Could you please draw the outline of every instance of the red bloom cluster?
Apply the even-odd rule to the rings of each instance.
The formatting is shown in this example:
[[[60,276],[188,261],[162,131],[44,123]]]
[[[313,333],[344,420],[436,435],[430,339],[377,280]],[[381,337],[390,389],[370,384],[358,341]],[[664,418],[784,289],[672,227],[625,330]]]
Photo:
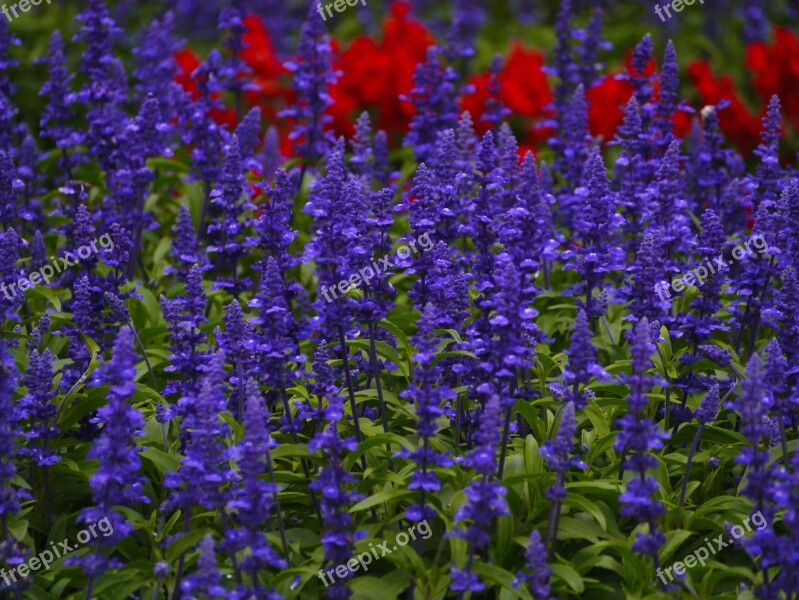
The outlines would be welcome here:
[[[552,92],[546,75],[543,70],[545,58],[542,53],[534,49],[526,50],[520,42],[514,41],[504,67],[497,76],[501,85],[499,98],[514,116],[523,118],[525,135],[520,144],[520,154],[551,136],[552,130],[540,126],[544,119],[550,115],[547,109],[552,100]],[[461,98],[461,108],[470,112],[474,120],[477,132],[482,134],[490,124],[480,119],[485,111],[486,102],[491,96],[488,87],[491,73],[487,71],[471,77],[468,82],[474,90]]]
[[[353,133],[353,120],[366,108],[374,110],[376,128],[383,129],[388,133],[404,133],[413,114],[412,104],[398,100],[401,95],[409,93],[413,86],[413,75],[417,64],[425,60],[426,49],[435,42],[432,33],[410,16],[410,6],[404,2],[395,2],[391,8],[392,13],[384,23],[382,41],[378,42],[366,36],[357,36],[345,51],[340,54],[333,66],[343,74],[330,92],[334,102],[329,113],[334,117],[334,127],[337,132],[349,135]]]
[[[702,101],[705,105],[716,104],[723,100],[728,100],[730,105],[719,112],[719,124],[726,137],[744,153],[750,153],[758,144],[761,121],[748,110],[736,93],[734,83],[730,77],[726,75],[715,77],[710,66],[706,61],[692,63],[689,67],[688,72],[697,90]]]
[[[724,98],[732,104],[718,114],[723,133],[745,153],[749,153],[758,145],[762,119],[770,97],[776,93],[780,98],[784,118],[799,131],[799,98],[795,93],[799,86],[799,41],[794,33],[786,29],[777,27],[774,31],[774,42],[771,46],[764,42],[756,42],[749,45],[746,51],[747,66],[753,75],[751,84],[760,99],[760,112],[754,115],[744,104],[736,92],[734,82],[726,74],[715,78],[709,65],[705,62],[697,62],[690,65],[689,74],[695,85],[702,101],[706,104],[715,104]]]
[[[772,95],[777,94],[780,98],[784,116],[795,129],[799,130],[799,76],[799,40],[795,34],[788,29],[776,27],[774,31],[774,43],[771,47],[764,43],[753,43],[747,49],[746,57],[748,66],[755,75],[752,84],[758,94],[763,105],[767,106],[768,102]]]
[[[403,0],[392,3],[390,16],[385,20],[380,42],[361,34],[342,51],[334,39],[334,67],[342,75],[329,92],[335,103],[329,108],[333,128],[338,134],[352,135],[354,120],[363,109],[371,111],[376,128],[385,130],[394,145],[400,141],[413,114],[413,105],[399,98],[412,90],[414,69],[425,59],[427,47],[435,43],[433,35],[410,15],[410,6]],[[511,111],[514,124],[525,132],[520,144],[523,150],[536,147],[551,135],[551,130],[541,125],[551,116],[548,107],[552,100],[552,91],[544,70],[545,60],[543,53],[513,41],[504,67],[498,75],[501,84],[500,99]],[[754,75],[752,84],[764,108],[772,94],[780,95],[785,118],[799,130],[799,96],[793,93],[799,86],[799,39],[788,29],[776,28],[773,45],[755,43],[746,48],[747,64]],[[292,101],[294,95],[287,72],[274,50],[268,31],[259,17],[253,15],[244,20],[248,30],[243,40],[248,46],[241,56],[252,70],[252,79],[259,89],[246,92],[246,100],[252,106],[259,106],[267,119],[273,122],[279,109]],[[727,75],[716,76],[706,61],[689,64],[688,73],[703,104],[715,104],[728,99],[731,105],[719,114],[721,128],[730,141],[746,154],[758,145],[762,114],[753,114],[739,97],[732,79]],[[632,94],[632,85],[618,74],[611,74],[587,91],[590,132],[606,141],[611,140],[623,119],[623,109]],[[471,112],[479,133],[488,128],[481,118],[490,95],[488,88],[490,73],[483,72],[468,79],[473,90],[461,97],[461,109]],[[175,54],[180,70],[177,81],[196,98],[197,86],[190,76],[201,62],[192,50],[183,50]],[[680,111],[674,118],[677,135],[684,135],[690,128],[690,118]],[[219,109],[213,112],[218,121],[235,126],[235,116],[231,110]],[[629,55],[625,66],[631,70]]]

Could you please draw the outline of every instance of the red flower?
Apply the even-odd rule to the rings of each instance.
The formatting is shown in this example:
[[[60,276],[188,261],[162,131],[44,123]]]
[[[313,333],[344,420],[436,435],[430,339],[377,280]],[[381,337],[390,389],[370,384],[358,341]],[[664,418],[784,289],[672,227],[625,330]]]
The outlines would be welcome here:
[[[612,140],[618,127],[622,123],[624,116],[623,108],[627,103],[633,92],[633,87],[629,82],[612,74],[602,79],[600,83],[589,89],[585,94],[589,104],[588,114],[590,131],[593,136],[600,136],[605,143]]]
[[[271,119],[275,117],[278,108],[291,101],[293,93],[289,85],[280,79],[287,71],[275,52],[267,29],[258,15],[250,15],[244,20],[247,30],[243,37],[243,41],[248,47],[243,50],[241,57],[252,70],[253,83],[258,86],[258,90],[248,91],[245,95],[250,105],[260,107],[264,116]]]
[[[196,69],[200,66],[201,62],[199,58],[193,51],[184,49],[175,53],[174,57],[178,67],[178,73],[175,78],[176,82],[181,85],[184,90],[190,94],[193,101],[196,101],[200,95],[197,84],[192,76]],[[210,113],[213,119],[219,123],[227,125],[230,128],[234,128],[236,124],[236,115],[233,109],[222,108],[212,109]],[[219,99],[219,94],[212,94],[213,99]]]
[[[525,50],[521,44],[514,40],[505,66],[499,76],[501,84],[501,98],[505,104],[513,113],[529,117],[541,117],[544,113],[544,109],[552,102],[552,94],[546,75],[543,71],[544,55],[535,50]]]
[[[467,82],[472,88],[471,93],[462,96],[460,100],[460,107],[461,111],[468,111],[472,117],[475,124],[475,130],[479,135],[489,129],[489,124],[480,119],[485,110],[485,103],[492,96],[487,88],[490,78],[490,72],[484,72],[470,77]]]
[[[191,50],[186,49],[178,51],[173,55],[178,67],[178,73],[174,79],[185,91],[190,93],[192,100],[197,100],[200,95],[195,81],[191,78],[191,74],[197,69],[201,63],[199,57]]]
[[[520,155],[548,138],[551,133],[550,129],[535,127],[547,114],[546,107],[552,102],[552,94],[546,75],[543,71],[544,56],[536,50],[525,50],[521,44],[514,41],[504,68],[498,73],[501,85],[500,98],[506,107],[511,110],[514,117],[524,117],[535,122],[526,123],[527,135],[520,146]],[[472,115],[477,133],[481,134],[489,128],[489,124],[483,121],[481,117],[485,111],[485,103],[491,97],[488,87],[491,73],[485,72],[471,77],[468,81],[474,91],[461,97],[460,107]]]
[[[399,96],[410,92],[413,86],[413,74],[417,64],[425,60],[427,47],[435,43],[432,35],[420,24],[410,17],[408,3],[396,2],[391,7],[392,13],[383,26],[383,40],[379,43],[367,36],[358,36],[340,56],[333,66],[343,73],[331,91],[334,102],[329,112],[334,118],[334,129],[339,133],[351,134],[353,121],[363,109],[371,108],[374,112],[376,128],[385,130],[389,133],[404,133],[413,112],[411,105],[400,101]]]
[[[799,97],[796,92],[799,88],[799,41],[794,33],[784,28],[774,27],[774,44],[770,48],[766,43],[760,42],[753,43],[747,48],[746,55],[747,65],[755,74],[753,85],[762,101],[766,106],[772,95],[777,94],[780,99],[784,115],[794,128],[799,129]]]
[[[689,67],[688,72],[696,87],[702,101],[706,105],[716,105],[722,100],[729,100],[731,105],[719,112],[719,121],[721,129],[729,140],[735,144],[743,154],[749,154],[756,148],[759,142],[759,134],[761,130],[761,120],[750,113],[736,94],[733,81],[730,77],[725,75],[715,78],[709,65],[705,62],[694,62]]]

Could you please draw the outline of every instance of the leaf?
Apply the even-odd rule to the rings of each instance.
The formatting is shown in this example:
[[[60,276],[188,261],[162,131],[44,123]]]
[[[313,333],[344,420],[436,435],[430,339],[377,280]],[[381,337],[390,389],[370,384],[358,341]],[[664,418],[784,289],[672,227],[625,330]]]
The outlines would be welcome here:
[[[166,560],[170,563],[175,562],[181,555],[197,546],[207,533],[212,533],[212,531],[207,529],[194,529],[183,535],[169,546],[165,553]]]
[[[59,412],[63,409],[71,395],[77,391],[85,382],[97,367],[99,363],[97,359],[97,355],[99,348],[95,341],[84,333],[81,332],[81,338],[90,350],[91,357],[89,365],[86,370],[70,389],[64,397],[59,407]]]
[[[491,582],[510,592],[513,598],[520,598],[526,600],[533,600],[530,594],[523,585],[514,589],[513,584],[516,578],[514,574],[495,565],[486,563],[481,561],[475,561],[473,568],[474,572],[479,575],[488,582]]]
[[[582,510],[591,515],[596,520],[603,530],[607,531],[607,522],[599,507],[588,499],[578,495],[567,495],[563,502],[564,506],[571,506]]]
[[[410,378],[410,371],[407,362],[402,360],[397,351],[382,340],[375,340],[375,347],[377,355],[388,360],[398,368],[400,374],[404,377]],[[351,339],[346,341],[349,347],[361,349],[365,351],[368,357],[371,350],[371,342],[367,339]]]
[[[57,312],[61,312],[62,308],[61,301],[53,289],[46,286],[39,286],[31,288],[26,291],[26,295],[30,297],[38,297],[50,303],[55,308]]]
[[[407,587],[400,584],[387,585],[386,578],[380,579],[370,576],[360,576],[355,578],[348,582],[349,586],[353,591],[353,600],[370,600],[396,598]]]
[[[400,489],[392,489],[379,492],[359,502],[352,507],[349,512],[358,512],[386,502],[414,496],[416,492],[412,490]]]
[[[169,472],[177,472],[180,462],[178,458],[169,454],[167,454],[156,448],[150,447],[143,450],[140,454],[141,457],[150,461],[155,467],[158,472],[163,475]]]
[[[565,582],[575,593],[582,594],[585,590],[583,581],[579,574],[570,566],[563,564],[552,564],[551,567],[553,576],[558,579]]]

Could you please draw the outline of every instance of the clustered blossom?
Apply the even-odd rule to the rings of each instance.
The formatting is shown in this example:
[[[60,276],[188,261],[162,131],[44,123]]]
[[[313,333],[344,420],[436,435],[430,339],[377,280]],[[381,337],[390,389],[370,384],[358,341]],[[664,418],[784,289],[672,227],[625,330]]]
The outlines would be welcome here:
[[[505,499],[506,489],[494,478],[497,472],[496,453],[499,441],[499,426],[500,404],[499,396],[494,395],[487,402],[475,435],[475,449],[463,460],[463,464],[475,471],[477,478],[471,481],[465,492],[467,500],[456,512],[455,517],[459,527],[452,532],[455,537],[463,538],[467,543],[470,557],[465,568],[453,565],[453,581],[450,587],[454,590],[480,592],[486,587],[472,570],[473,556],[488,544],[495,519],[510,513]]]
[[[325,560],[334,565],[346,564],[353,556],[354,542],[364,536],[365,532],[352,532],[353,519],[346,509],[352,502],[362,499],[361,495],[348,489],[356,481],[355,477],[344,468],[342,462],[342,452],[356,450],[357,444],[354,438],[342,438],[338,431],[339,424],[344,414],[342,398],[335,392],[327,396],[327,406],[324,411],[324,428],[310,442],[309,447],[310,451],[318,451],[324,456],[326,463],[320,470],[317,478],[310,483],[310,488],[321,492],[322,527],[323,531],[322,542],[325,552]],[[327,596],[332,599],[350,598],[351,590],[340,582],[336,582],[327,590]]]
[[[57,415],[57,405],[53,402],[54,394],[52,387],[53,374],[52,357],[50,351],[46,350],[40,355],[37,350],[33,350],[29,357],[28,369],[21,382],[28,388],[28,394],[19,402],[19,408],[30,424],[30,430],[26,432],[25,437],[27,443],[25,448],[20,449],[20,453],[29,455],[34,464],[44,467],[57,463],[61,458],[49,446],[49,441],[58,436],[59,431],[54,419]]]
[[[646,393],[655,381],[645,373],[651,367],[651,357],[654,352],[648,322],[644,319],[636,324],[631,350],[631,375],[627,379],[631,392],[628,400],[629,412],[617,422],[621,429],[616,439],[615,450],[627,452],[627,459],[623,466],[634,473],[633,478],[627,482],[626,491],[619,497],[623,504],[622,514],[632,516],[640,522],[648,524],[649,532],[638,534],[632,549],[656,558],[658,549],[665,543],[665,536],[656,527],[657,520],[665,511],[663,504],[652,497],[659,487],[653,478],[647,478],[647,472],[657,466],[657,461],[651,453],[663,448],[667,434],[648,418],[644,414],[649,402]]]
[[[597,361],[596,356],[596,351],[591,342],[591,333],[585,311],[580,308],[577,312],[570,348],[568,352],[568,364],[563,376],[566,389],[566,395],[569,401],[574,403],[576,410],[582,410],[588,404],[586,394],[588,390],[580,390],[581,385],[586,385],[593,377],[599,380],[606,380],[609,376]]]
[[[140,435],[145,423],[139,411],[130,405],[130,400],[136,390],[135,375],[136,355],[133,348],[132,334],[129,328],[123,327],[119,331],[111,359],[104,367],[95,381],[95,385],[108,385],[108,404],[98,409],[96,421],[101,427],[100,432],[88,454],[89,458],[99,458],[98,471],[89,479],[95,506],[85,509],[78,520],[86,525],[96,523],[105,518],[110,522],[112,532],[98,539],[103,546],[111,547],[132,533],[133,527],[123,515],[114,510],[114,506],[129,506],[134,503],[148,503],[149,499],[144,493],[145,482],[141,469],[140,447],[136,444],[136,436]],[[100,549],[74,560],[75,564],[79,564],[90,578],[96,578],[109,567],[119,566],[117,559],[109,560]]]
[[[157,597],[260,599],[376,594],[375,581],[409,597],[443,593],[422,570],[450,562],[449,593],[504,598],[508,584],[544,600],[576,590],[572,561],[588,596],[642,590],[605,543],[582,549],[572,532],[596,520],[658,570],[660,553],[683,548],[674,514],[693,524],[712,494],[737,495],[769,523],[739,543],[751,560],[751,593],[769,599],[799,593],[799,452],[795,448],[799,420],[799,178],[792,156],[799,119],[799,40],[767,19],[785,9],[756,0],[745,9],[746,62],[763,117],[751,116],[726,76],[717,79],[704,61],[687,64],[702,110],[685,102],[675,43],[644,35],[616,70],[606,71],[602,20],[618,8],[565,0],[549,12],[511,0],[512,11],[537,23],[554,16],[554,49],[546,54],[517,44],[484,64],[482,27],[500,13],[476,0],[452,0],[450,9],[416,0],[349,12],[382,35],[331,36],[315,2],[230,0],[222,5],[180,0],[132,32],[131,2],[85,1],[68,44],[57,31],[40,51],[42,86],[17,85],[24,48],[0,16],[0,516],[0,589],[9,597],[61,595]],[[44,549],[46,531],[87,527],[108,519],[112,531],[87,543],[61,565],[9,584],[5,574]],[[446,541],[421,539],[358,580],[351,563],[403,518],[436,527]],[[35,284],[33,275],[106,233],[114,242]],[[727,266],[663,296],[663,285],[716,257]],[[759,235],[769,249],[730,260],[730,248]],[[705,32],[719,35],[720,0],[707,0]],[[737,580],[703,579],[708,594],[729,595]],[[337,575],[323,591],[309,574],[320,569]],[[682,483],[678,510],[665,511],[674,482]],[[202,57],[177,36],[203,36]],[[41,107],[27,105],[23,94],[38,89]],[[610,584],[588,569],[605,569]]]
[[[413,523],[435,518],[435,510],[425,504],[426,494],[440,491],[441,483],[432,468],[438,466],[447,466],[451,464],[449,457],[432,447],[438,429],[437,420],[445,414],[443,404],[454,399],[455,395],[448,387],[434,385],[440,380],[442,368],[434,363],[436,356],[436,339],[432,331],[434,316],[433,306],[428,304],[423,312],[420,330],[415,339],[417,352],[415,356],[419,366],[416,372],[417,379],[401,395],[416,406],[417,430],[419,445],[415,451],[403,451],[397,455],[402,458],[413,460],[417,465],[407,489],[420,490],[420,501],[406,510],[407,519]]]

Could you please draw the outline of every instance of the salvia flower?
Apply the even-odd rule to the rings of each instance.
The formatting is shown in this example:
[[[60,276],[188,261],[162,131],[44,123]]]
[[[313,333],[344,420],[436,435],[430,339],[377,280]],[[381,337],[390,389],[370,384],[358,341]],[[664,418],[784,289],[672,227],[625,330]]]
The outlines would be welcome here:
[[[548,566],[546,559],[546,549],[541,539],[541,536],[538,530],[533,530],[530,536],[525,555],[525,565],[523,570],[517,573],[514,583],[514,588],[523,583],[527,585],[536,599],[545,600],[550,600],[550,586],[549,581],[551,574],[551,570]]]
[[[502,121],[512,112],[505,106],[500,97],[501,89],[501,83],[499,76],[502,68],[501,55],[495,55],[489,67],[490,75],[488,89],[490,96],[485,102],[485,111],[480,120],[487,122],[493,128],[497,128]]]
[[[121,128],[127,121],[124,115],[123,108],[127,94],[127,80],[121,62],[112,55],[114,39],[121,31],[113,21],[103,0],[89,0],[87,8],[76,18],[83,24],[74,39],[85,41],[86,47],[81,58],[81,71],[86,75],[88,80],[77,94],[76,99],[89,107],[87,117],[89,128],[86,140],[93,154],[105,169],[113,167],[112,156],[117,144],[116,140]]]
[[[332,101],[327,89],[337,81],[337,74],[332,68],[332,52],[330,40],[313,4],[309,7],[309,14],[300,32],[300,42],[295,58],[285,64],[286,68],[293,73],[293,86],[296,93],[296,100],[294,105],[280,112],[278,116],[292,118],[295,125],[289,139],[295,140],[298,155],[310,161],[315,161],[326,153],[330,140],[325,131],[325,127],[332,118],[324,113]]]
[[[19,177],[11,154],[0,149],[0,226],[6,228],[13,227],[18,216],[18,200],[19,194],[24,188],[24,183]]]
[[[136,88],[141,99],[152,95],[158,100],[162,122],[169,122],[175,112],[180,92],[174,80],[178,67],[174,56],[183,46],[182,40],[177,39],[174,34],[176,25],[173,11],[168,11],[159,19],[153,19],[141,35],[141,42],[131,50],[136,58],[136,67],[133,72],[133,76],[137,81]]]
[[[179,508],[188,509],[193,506],[201,506],[209,510],[218,510],[226,506],[230,496],[229,484],[233,478],[233,473],[226,458],[228,454],[223,441],[229,432],[228,424],[220,419],[220,412],[225,409],[224,354],[220,351],[213,356],[197,395],[183,396],[178,403],[179,412],[184,416],[183,426],[188,433],[188,441],[185,447],[184,458],[177,472],[167,473],[164,485],[172,491],[163,507],[168,510]]]
[[[243,169],[247,171],[252,170],[260,170],[260,164],[256,157],[257,147],[260,141],[259,137],[261,118],[261,112],[260,108],[256,106],[249,111],[238,125],[236,129],[235,134],[239,142],[239,148]]]
[[[548,440],[541,449],[541,455],[555,473],[555,482],[547,488],[545,495],[551,502],[548,518],[545,543],[549,557],[554,553],[557,537],[559,517],[562,503],[567,496],[565,485],[566,475],[572,467],[585,469],[586,465],[574,451],[574,440],[576,432],[575,404],[569,400],[563,407],[559,428],[554,440]]]
[[[181,205],[173,230],[173,237],[170,255],[174,261],[174,266],[165,267],[165,274],[177,274],[181,280],[187,280],[189,269],[195,264],[199,264],[201,269],[205,266],[206,258],[199,252],[199,245],[193,225],[191,215],[185,206]]]
[[[125,326],[119,330],[110,361],[103,367],[94,381],[94,385],[108,385],[108,403],[97,411],[96,423],[101,425],[100,433],[88,453],[88,457],[99,459],[98,471],[89,480],[95,505],[83,510],[78,520],[87,524],[98,522],[103,519],[110,521],[112,533],[97,539],[103,546],[112,547],[133,532],[133,526],[119,513],[114,510],[114,506],[130,506],[135,503],[150,501],[143,493],[144,482],[139,454],[143,448],[137,446],[135,438],[143,431],[144,420],[139,411],[132,407],[130,400],[136,390],[136,359],[131,330]],[[105,553],[99,550],[73,560],[91,577],[96,577],[109,566],[119,566],[118,561],[106,558]]]
[[[416,110],[409,126],[410,130],[405,139],[405,146],[411,147],[419,163],[431,162],[436,139],[438,132],[455,127],[458,114],[455,86],[456,75],[452,68],[443,66],[438,48],[432,46],[428,48],[426,60],[418,65],[414,74],[414,86],[407,98],[414,106]]]
[[[229,597],[228,592],[222,585],[222,578],[218,568],[213,536],[209,533],[203,539],[199,546],[199,555],[196,574],[186,577],[181,583],[181,590],[187,594],[193,599],[213,599]]]
[[[255,597],[265,597],[266,591],[258,581],[257,572],[269,568],[286,568],[287,562],[272,548],[264,530],[268,526],[274,510],[280,510],[280,506],[275,506],[276,492],[274,481],[265,481],[260,478],[270,467],[264,462],[271,460],[270,450],[278,444],[272,439],[268,412],[254,379],[248,379],[245,385],[246,407],[244,414],[245,434],[235,450],[238,468],[228,508],[236,511],[236,517],[240,527],[226,531],[225,550],[235,552],[248,547],[251,552],[240,562],[241,569],[252,576],[251,586],[247,586],[247,591]]]
[[[48,97],[40,122],[40,135],[50,139],[60,151],[59,162],[59,169],[69,178],[76,161],[74,154],[70,152],[82,141],[82,135],[70,124],[74,116],[74,110],[72,106],[74,97],[70,90],[71,77],[66,67],[64,53],[64,44],[60,33],[57,29],[52,35],[46,60],[48,67],[49,78],[41,88],[39,95]]]
[[[495,519],[501,516],[510,514],[505,497],[506,489],[494,479],[498,468],[496,457],[500,437],[499,422],[501,411],[500,397],[494,394],[486,403],[475,435],[476,443],[474,450],[462,460],[464,465],[473,469],[478,477],[471,480],[465,491],[467,501],[457,509],[455,516],[456,528],[451,535],[467,540],[470,558],[464,570],[453,565],[451,590],[481,592],[485,587],[471,568],[473,556],[480,551],[489,543]]]
[[[582,410],[587,404],[585,393],[580,391],[580,385],[586,385],[593,377],[599,380],[605,380],[610,377],[597,361],[596,351],[591,342],[591,332],[585,311],[579,307],[576,317],[569,350],[567,353],[568,359],[567,367],[564,372],[564,382],[568,389],[567,398],[575,404],[575,410]]]
[[[746,485],[742,488],[741,493],[751,499],[755,504],[755,510],[766,511],[773,487],[773,474],[769,466],[769,452],[760,446],[766,433],[763,423],[764,409],[763,402],[765,391],[760,356],[755,352],[747,363],[745,380],[741,383],[742,393],[740,397],[730,403],[730,407],[738,411],[742,421],[741,432],[751,444],[736,457],[736,462],[747,467]],[[772,512],[762,512],[768,517]]]
[[[585,309],[589,317],[594,318],[602,316],[604,311],[594,298],[593,291],[602,289],[604,280],[612,273],[620,269],[624,258],[623,251],[610,237],[610,232],[618,228],[623,220],[621,216],[616,214],[616,194],[611,190],[603,158],[597,148],[586,164],[586,184],[575,189],[577,211],[574,217],[574,227],[583,242],[579,245],[572,243],[572,248],[563,254],[566,264],[566,269],[575,269],[583,281],[576,288],[585,295]]]
[[[49,446],[49,442],[60,433],[55,421],[58,410],[56,405],[53,401],[55,393],[52,388],[53,378],[52,355],[48,349],[40,354],[34,349],[29,356],[29,363],[27,372],[21,381],[28,389],[28,394],[22,398],[19,404],[19,408],[23,413],[30,427],[24,436],[27,441],[26,447],[20,450],[20,454],[29,455],[34,463],[39,466],[44,467],[54,464],[60,460],[58,454]]]
[[[435,466],[448,466],[452,463],[445,453],[432,447],[438,430],[437,420],[444,415],[444,403],[455,399],[455,394],[447,387],[442,384],[441,374],[442,368],[434,363],[436,356],[436,337],[433,333],[434,321],[434,310],[432,305],[428,304],[423,311],[419,330],[414,339],[416,346],[415,357],[419,367],[414,372],[415,381],[400,395],[416,405],[417,431],[419,441],[416,450],[404,450],[398,454],[399,457],[412,460],[416,466],[407,489],[420,490],[420,503],[413,505],[406,510],[408,521],[417,522],[434,518],[437,514],[433,508],[425,504],[425,499],[428,493],[434,493],[440,490],[441,484],[434,470]]]
[[[248,287],[248,279],[239,279],[238,270],[238,262],[246,253],[245,229],[250,223],[249,210],[254,208],[249,199],[249,190],[244,177],[239,150],[239,142],[237,136],[233,135],[226,150],[223,174],[218,187],[211,194],[212,205],[218,209],[219,217],[208,225],[207,234],[210,243],[206,251],[213,256],[213,261],[219,273],[223,270],[229,273],[228,277],[219,279],[212,287],[227,289],[235,296]]]
[[[324,429],[315,435],[309,445],[309,450],[322,453],[326,464],[320,470],[317,478],[310,483],[310,488],[321,493],[322,526],[323,530],[322,541],[325,560],[334,565],[345,564],[353,557],[354,542],[365,537],[365,532],[353,531],[353,519],[347,510],[351,503],[360,500],[363,496],[350,489],[356,478],[342,464],[342,453],[356,449],[357,443],[354,438],[342,438],[338,431],[339,423],[343,416],[343,401],[337,391],[326,396],[328,403],[324,413],[326,422]],[[352,592],[340,579],[326,590],[327,597],[336,600],[350,597]]]
[[[18,383],[18,374],[14,362],[3,341],[0,339],[0,521],[4,526],[12,518],[19,514],[21,501],[27,499],[27,493],[23,490],[16,488],[14,481],[17,476],[17,471],[14,460],[17,453],[15,438],[20,437],[19,422],[22,416],[17,405],[11,400]],[[15,567],[23,562],[24,557],[21,546],[5,526],[0,538],[0,561],[9,566]],[[14,583],[7,585],[0,581],[0,591],[10,591],[17,587]]]
[[[657,528],[657,521],[666,508],[657,500],[652,497],[658,486],[654,478],[647,478],[647,471],[657,466],[657,462],[652,453],[663,448],[667,434],[661,430],[644,414],[649,403],[646,393],[656,381],[645,373],[652,365],[652,355],[654,351],[647,320],[643,319],[635,325],[632,347],[631,374],[626,380],[631,391],[628,401],[630,411],[618,421],[621,428],[616,440],[615,449],[626,453],[626,461],[623,466],[634,473],[620,499],[623,505],[621,513],[648,524],[648,533],[638,533],[633,549],[642,554],[657,557],[657,550],[666,542],[665,537]]]

